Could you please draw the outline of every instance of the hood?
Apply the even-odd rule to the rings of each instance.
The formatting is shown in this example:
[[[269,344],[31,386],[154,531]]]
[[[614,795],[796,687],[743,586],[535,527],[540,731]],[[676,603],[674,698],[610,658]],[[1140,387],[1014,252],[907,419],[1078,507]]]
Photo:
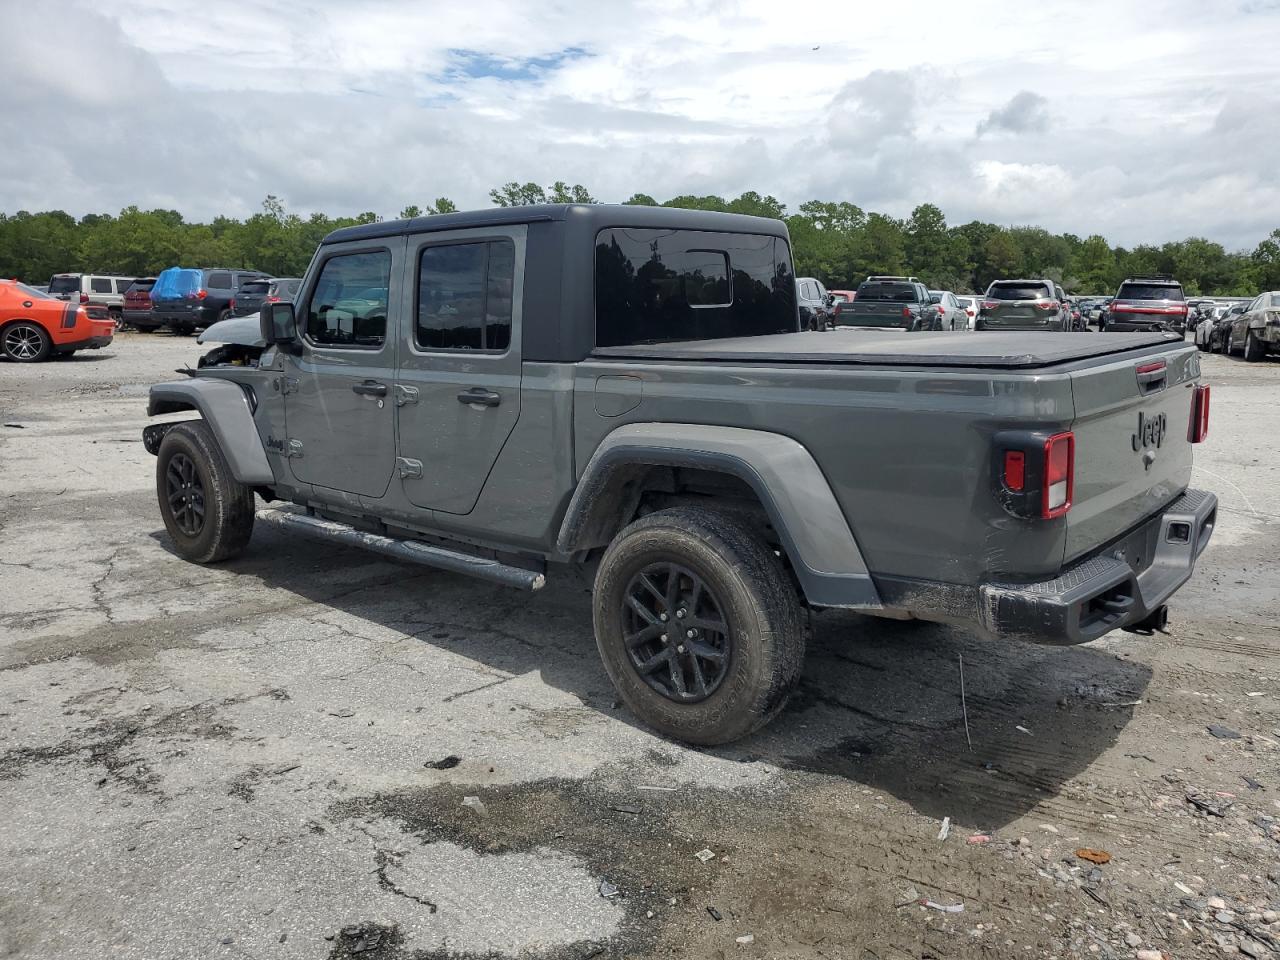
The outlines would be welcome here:
[[[260,318],[256,313],[248,316],[232,318],[217,322],[205,329],[197,338],[197,344],[214,343],[223,343],[265,348],[266,343],[261,333]]]

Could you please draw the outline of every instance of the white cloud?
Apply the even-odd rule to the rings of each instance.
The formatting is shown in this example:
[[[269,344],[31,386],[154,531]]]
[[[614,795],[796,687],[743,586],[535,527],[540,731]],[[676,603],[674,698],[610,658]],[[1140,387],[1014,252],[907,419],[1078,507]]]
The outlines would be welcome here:
[[[796,206],[808,198],[841,199],[903,217],[919,202],[936,202],[954,223],[976,218],[1037,224],[1129,244],[1198,234],[1249,247],[1280,222],[1274,174],[1279,158],[1266,126],[1276,115],[1280,64],[1274,57],[1238,55],[1280,28],[1276,4],[1162,0],[1134,7],[1082,0],[1027,4],[981,0],[962,5],[905,0],[886,10],[860,9],[855,30],[830,29],[848,18],[847,5],[821,0],[658,0],[426,3],[411,0],[43,0],[0,5],[6,79],[0,98],[0,210],[62,208],[74,213],[113,211],[129,203],[177,207],[191,217],[248,214],[269,191],[301,211],[393,213],[402,206],[448,195],[463,206],[487,206],[487,189],[510,179],[582,182],[603,199],[759,189]]]

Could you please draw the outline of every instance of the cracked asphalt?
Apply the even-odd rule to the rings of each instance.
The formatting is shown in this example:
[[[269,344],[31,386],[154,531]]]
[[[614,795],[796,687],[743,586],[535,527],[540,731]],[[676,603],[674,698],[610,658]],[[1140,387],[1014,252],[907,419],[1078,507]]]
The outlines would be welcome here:
[[[951,627],[878,621],[840,612],[815,615],[805,677],[789,709],[763,733],[725,750],[693,751],[653,736],[618,706],[593,647],[587,582],[559,576],[535,596],[258,529],[245,555],[218,567],[193,567],[172,554],[155,505],[154,461],[141,446],[146,387],[201,354],[191,339],[125,333],[107,350],[49,364],[0,366],[0,934],[0,956],[40,958],[863,957],[1131,956],[1146,947],[1177,957],[1280,953],[1278,863],[1280,802],[1280,571],[1277,567],[1280,363],[1204,357],[1214,403],[1211,440],[1197,451],[1197,483],[1221,497],[1221,524],[1194,580],[1176,597],[1168,636],[1113,635],[1075,649],[986,642]],[[963,654],[972,752],[966,738],[956,665]],[[1100,868],[1073,855],[1082,846],[1110,852]],[[1221,818],[1186,801],[1188,790],[1223,808]],[[951,913],[916,904],[919,898],[964,910]]]

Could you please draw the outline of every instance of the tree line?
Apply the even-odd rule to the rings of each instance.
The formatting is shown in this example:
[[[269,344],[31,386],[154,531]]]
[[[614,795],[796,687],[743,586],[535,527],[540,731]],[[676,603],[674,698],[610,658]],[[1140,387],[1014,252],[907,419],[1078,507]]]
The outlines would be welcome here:
[[[735,198],[683,195],[660,202],[647,194],[635,193],[626,203],[729,212],[784,219],[790,231],[797,275],[817,277],[830,289],[851,289],[870,274],[913,274],[931,286],[963,292],[982,291],[994,278],[1041,277],[1055,280],[1071,293],[1111,294],[1125,276],[1165,272],[1179,279],[1188,294],[1244,296],[1280,287],[1280,228],[1249,251],[1229,251],[1217,243],[1197,236],[1156,245],[1112,246],[1100,235],[1055,234],[1036,226],[1008,226],[976,221],[950,227],[938,206],[921,203],[905,220],[866,210],[850,202],[808,201],[792,213],[776,198],[749,191]],[[243,220],[219,216],[207,223],[187,222],[178,210],[126,208],[116,216],[93,213],[77,219],[62,211],[0,213],[0,276],[45,284],[53,273],[86,271],[144,276],[174,265],[243,267],[281,276],[301,276],[321,239],[336,228],[382,220],[375,211],[335,218],[319,212],[305,217],[287,211],[279,197],[267,196],[260,212]],[[490,200],[497,206],[596,201],[582,185],[559,181],[549,186],[512,182],[490,190]],[[401,218],[456,212],[456,204],[443,196],[424,208],[411,204],[398,212]]]

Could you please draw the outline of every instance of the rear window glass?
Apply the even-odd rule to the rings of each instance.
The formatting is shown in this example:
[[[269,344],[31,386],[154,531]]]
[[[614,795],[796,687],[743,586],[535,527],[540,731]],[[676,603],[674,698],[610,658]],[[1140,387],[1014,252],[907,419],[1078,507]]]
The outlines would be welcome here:
[[[1032,284],[1022,284],[994,283],[989,289],[986,296],[990,299],[1014,301],[1019,300],[1033,300],[1051,297],[1048,285]]]
[[[715,339],[797,332],[796,290],[787,243],[771,236],[682,230],[612,228],[600,231],[596,241],[596,343],[600,346]]]
[[[27,296],[37,299],[55,299],[42,292],[22,283],[18,283],[14,285]]]
[[[66,293],[78,291],[80,288],[80,278],[77,274],[73,276],[60,276],[52,278],[49,285],[49,293]]]
[[[1270,307],[1280,307],[1280,294],[1272,294],[1270,297]]]
[[[839,303],[850,302],[850,298],[844,294],[840,293],[832,294],[833,301]]]
[[[861,283],[856,292],[856,299],[860,301],[867,300],[905,302],[916,302],[918,296],[916,287],[912,283],[885,281],[869,281]]]
[[[1127,283],[1122,284],[1116,298],[1123,300],[1161,300],[1184,301],[1184,296],[1180,285]]]
[[[238,293],[253,296],[263,296],[267,295],[270,285],[267,281],[250,280],[250,281],[243,282]]]
[[[210,288],[226,289],[231,287],[231,273],[224,271],[212,271],[208,274],[207,285]]]
[[[147,280],[139,280],[132,283],[128,288],[126,292],[148,292],[152,290],[155,285],[155,279],[149,279]]]

